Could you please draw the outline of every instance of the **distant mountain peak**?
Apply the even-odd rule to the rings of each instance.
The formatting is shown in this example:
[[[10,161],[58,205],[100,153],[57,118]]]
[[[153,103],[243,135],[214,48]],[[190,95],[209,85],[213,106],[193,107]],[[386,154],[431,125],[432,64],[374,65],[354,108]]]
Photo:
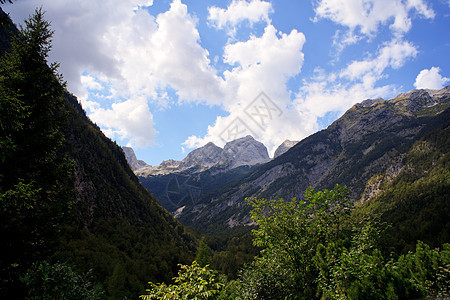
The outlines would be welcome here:
[[[181,168],[186,169],[197,166],[204,168],[208,168],[212,166],[217,164],[222,151],[223,149],[210,142],[205,145],[190,152],[182,162],[180,165]]]
[[[270,160],[267,149],[261,142],[255,140],[252,136],[249,135],[232,141],[225,144],[224,148],[218,147],[212,142],[208,142],[207,144],[192,151],[181,161],[170,160],[169,162],[164,162],[155,167],[147,166],[138,170],[137,175],[145,177],[151,175],[162,175],[187,171],[192,172],[200,172],[216,166],[220,167],[224,170],[228,170],[247,165],[250,166],[267,162]]]
[[[292,141],[288,139],[286,139],[276,150],[274,154],[274,158],[275,158],[285,153],[286,152],[296,144],[299,142],[297,141]]]
[[[233,168],[244,165],[252,165],[264,163],[270,160],[267,149],[264,144],[256,140],[252,136],[248,135],[247,136],[231,141],[225,144],[223,151],[222,158],[226,160],[230,161],[230,168]]]
[[[143,167],[147,166],[149,165],[145,162],[141,160],[138,160],[132,147],[124,146],[122,146],[122,150],[123,150],[127,161],[133,171],[135,171]]]

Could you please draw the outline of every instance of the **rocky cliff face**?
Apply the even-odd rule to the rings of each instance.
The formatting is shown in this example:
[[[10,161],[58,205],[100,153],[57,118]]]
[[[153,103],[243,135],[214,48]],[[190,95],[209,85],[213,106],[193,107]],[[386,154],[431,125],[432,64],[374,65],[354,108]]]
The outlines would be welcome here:
[[[125,155],[125,157],[126,159],[133,171],[135,171],[143,167],[148,166],[148,164],[141,160],[138,160],[133,149],[130,147],[123,146],[122,149]]]
[[[277,148],[274,154],[274,158],[276,158],[281,155],[288,151],[288,150],[294,146],[299,142],[297,141],[291,141],[287,139]]]
[[[441,90],[413,90],[388,100],[378,99],[369,99],[355,105],[329,127],[297,143],[290,151],[259,167],[244,179],[240,181],[222,188],[220,192],[204,196],[191,207],[186,207],[178,218],[187,224],[206,228],[211,223],[213,227],[245,224],[248,220],[244,219],[245,197],[285,198],[302,197],[308,185],[320,189],[330,189],[336,184],[348,186],[353,200],[358,201],[362,198],[370,198],[370,188],[364,194],[368,180],[396,165],[391,163],[399,159],[413,143],[432,130],[440,126],[450,118],[450,89],[447,87]],[[371,183],[373,196],[377,193],[376,183]],[[395,174],[394,169],[387,172]]]
[[[270,160],[267,149],[263,144],[257,141],[251,136],[248,136],[241,138],[235,140],[227,143],[224,148],[221,154],[221,161],[224,163],[229,162],[228,169],[246,165],[252,166],[253,165],[265,163]]]

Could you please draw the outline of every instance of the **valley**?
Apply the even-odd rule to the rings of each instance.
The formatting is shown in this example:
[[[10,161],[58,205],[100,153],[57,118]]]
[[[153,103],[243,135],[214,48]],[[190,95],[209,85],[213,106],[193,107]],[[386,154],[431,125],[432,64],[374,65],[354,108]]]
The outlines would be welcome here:
[[[297,141],[286,140],[276,148],[271,158],[265,144],[246,132],[220,147],[207,140],[180,160],[169,159],[154,167],[137,157],[132,147],[122,146],[104,133],[110,133],[91,120],[82,104],[94,105],[71,94],[58,71],[58,64],[49,61],[53,33],[41,7],[22,26],[16,27],[7,14],[0,9],[0,229],[2,240],[0,255],[0,295],[6,299],[332,299],[427,299],[431,297],[450,297],[450,273],[450,86],[434,89],[413,89],[389,99],[362,99],[325,128]],[[280,118],[283,111],[273,108]]]

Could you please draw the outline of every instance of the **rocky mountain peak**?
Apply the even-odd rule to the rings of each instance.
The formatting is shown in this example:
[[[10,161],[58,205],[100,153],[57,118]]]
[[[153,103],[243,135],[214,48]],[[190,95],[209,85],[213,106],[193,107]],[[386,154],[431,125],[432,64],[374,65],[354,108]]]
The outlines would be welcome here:
[[[380,97],[379,98],[373,99],[367,99],[363,101],[362,102],[357,104],[358,107],[371,107],[383,101],[384,101],[384,99]]]
[[[402,113],[406,115],[414,115],[421,110],[430,107],[434,106],[444,101],[444,99],[448,101],[448,97],[450,96],[450,87],[448,86],[442,89],[438,90],[426,89],[414,89],[408,92],[401,93],[394,98],[386,102],[390,103],[394,103],[397,108],[398,112]]]
[[[233,168],[244,165],[252,165],[264,163],[270,160],[267,149],[264,144],[255,140],[252,136],[248,135],[248,136],[237,139],[229,142],[224,146],[222,154],[222,160],[230,162],[230,168]]]
[[[414,89],[407,92],[401,93],[397,95],[394,99],[401,98],[407,98],[414,101],[415,100],[432,100],[432,99],[428,92],[430,90],[422,89]]]
[[[192,151],[181,161],[177,161],[171,160],[162,162],[160,165],[153,167],[147,166],[140,169],[135,173],[139,176],[145,177],[151,175],[166,175],[172,173],[186,172],[195,173],[203,171],[213,167],[219,167],[223,171],[246,165],[251,166],[267,162],[270,160],[267,149],[262,143],[257,141],[251,136],[247,136],[227,143],[223,149],[210,142],[203,146]]]
[[[286,152],[296,144],[299,142],[297,141],[293,141],[286,139],[276,150],[274,154],[274,158],[275,158],[285,153]]]
[[[217,164],[220,158],[221,153],[223,149],[210,142],[209,143],[201,147],[190,152],[182,162],[180,166],[181,168],[186,169],[196,166],[205,167],[210,167]]]
[[[133,171],[135,171],[143,167],[148,166],[148,164],[141,160],[138,160],[132,147],[122,146],[122,149],[125,155],[127,161]]]
[[[449,98],[450,96],[450,85],[447,86],[439,90],[428,90],[428,94],[434,99],[436,100],[440,100],[445,98]]]

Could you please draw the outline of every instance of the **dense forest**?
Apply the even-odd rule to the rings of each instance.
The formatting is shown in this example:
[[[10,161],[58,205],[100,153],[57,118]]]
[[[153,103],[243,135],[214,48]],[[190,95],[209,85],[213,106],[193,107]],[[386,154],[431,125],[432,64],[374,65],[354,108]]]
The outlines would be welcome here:
[[[441,115],[441,125],[411,145],[401,158],[404,168],[393,180],[388,172],[380,172],[368,180],[378,183],[378,194],[365,202],[355,204],[346,188],[337,185],[332,189],[315,190],[309,186],[300,199],[247,198],[247,207],[255,226],[243,228],[220,237],[202,236],[174,219],[139,182],[128,165],[121,148],[109,139],[89,119],[75,97],[66,90],[64,80],[58,73],[58,65],[47,63],[53,33],[41,9],[37,9],[18,31],[2,11],[0,75],[0,229],[2,240],[0,255],[0,293],[4,299],[133,299],[140,297],[144,299],[404,299],[450,295],[450,230],[448,222],[450,181],[448,151],[450,145],[448,109]]]

